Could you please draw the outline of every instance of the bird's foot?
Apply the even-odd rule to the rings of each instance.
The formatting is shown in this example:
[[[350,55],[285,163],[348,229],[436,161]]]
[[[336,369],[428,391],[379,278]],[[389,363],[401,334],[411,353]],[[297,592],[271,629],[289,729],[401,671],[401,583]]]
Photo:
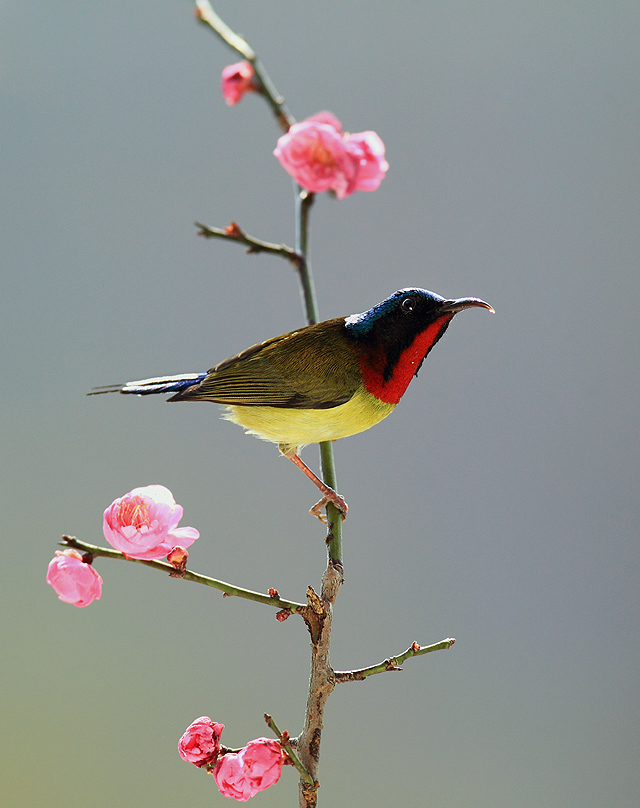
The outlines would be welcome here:
[[[332,489],[327,488],[327,491],[319,502],[316,503],[309,511],[310,515],[317,517],[324,525],[328,524],[327,514],[324,511],[328,503],[332,503],[342,515],[344,521],[346,518],[348,506],[344,498]]]
[[[342,515],[343,519],[346,518],[348,507],[346,502],[343,497],[317,477],[301,459],[297,454],[292,455],[286,455],[316,486],[322,494],[322,499],[311,508],[309,512],[311,515],[316,517],[326,525],[328,522],[326,515],[322,512],[328,503],[332,503]]]

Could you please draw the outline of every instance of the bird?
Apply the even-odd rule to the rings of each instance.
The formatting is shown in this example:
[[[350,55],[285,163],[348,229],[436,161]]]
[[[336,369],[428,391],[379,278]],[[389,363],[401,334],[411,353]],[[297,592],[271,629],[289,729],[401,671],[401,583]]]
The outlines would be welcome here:
[[[149,378],[122,384],[93,388],[89,395],[116,392],[135,395],[172,394],[168,401],[209,401],[225,406],[223,417],[243,427],[247,433],[276,444],[281,454],[293,461],[321,492],[322,498],[309,512],[326,523],[323,511],[330,501],[345,518],[348,507],[343,497],[323,482],[300,458],[300,451],[307,444],[333,441],[362,432],[377,424],[394,410],[428,354],[444,334],[455,314],[466,309],[477,307],[495,311],[487,302],[475,297],[448,299],[422,288],[402,288],[366,311],[305,326],[256,344],[216,365],[206,372]]]

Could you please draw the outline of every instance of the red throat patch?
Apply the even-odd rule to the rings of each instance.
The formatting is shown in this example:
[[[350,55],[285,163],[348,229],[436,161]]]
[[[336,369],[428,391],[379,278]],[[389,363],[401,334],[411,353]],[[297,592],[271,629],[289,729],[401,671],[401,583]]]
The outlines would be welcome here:
[[[365,356],[361,359],[360,364],[364,388],[383,402],[395,405],[399,402],[427,353],[441,334],[443,328],[452,318],[454,314],[448,314],[438,319],[417,335],[409,346],[402,351],[389,379],[385,382],[383,375],[386,363],[386,357],[380,357],[379,361],[373,363],[370,356]]]

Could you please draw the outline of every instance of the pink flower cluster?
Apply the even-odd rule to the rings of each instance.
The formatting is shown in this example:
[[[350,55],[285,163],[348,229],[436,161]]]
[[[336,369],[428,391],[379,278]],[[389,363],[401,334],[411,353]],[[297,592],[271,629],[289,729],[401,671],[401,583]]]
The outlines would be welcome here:
[[[385,158],[385,147],[379,136],[373,130],[354,134],[343,132],[341,123],[330,112],[322,112],[293,125],[286,134],[280,137],[274,153],[285,170],[305,189],[312,192],[334,191],[339,199],[343,199],[357,191],[373,191],[378,188],[389,166]]]
[[[199,532],[193,527],[176,527],[183,515],[183,508],[176,504],[172,494],[168,489],[160,485],[151,485],[134,489],[122,497],[115,500],[104,512],[103,528],[104,536],[109,543],[127,557],[146,560],[164,558],[177,545],[188,548],[199,536]]]
[[[179,741],[179,753],[184,760],[198,766],[212,767],[212,773],[221,794],[229,798],[244,802],[257,793],[268,788],[279,780],[284,762],[285,754],[278,740],[262,737],[251,741],[238,752],[228,752],[220,755],[220,735],[224,725],[214,722],[206,715],[195,720],[187,729]]]
[[[254,68],[250,63],[245,61],[225,67],[222,73],[221,82],[221,89],[223,97],[228,105],[235,105],[241,100],[245,93],[255,91],[256,88],[253,82]]]
[[[82,555],[76,550],[69,549],[62,551],[56,551],[56,556],[48,565],[46,580],[54,589],[62,601],[81,607],[89,605],[93,600],[100,599],[102,590],[102,579],[95,569],[88,563],[84,563]]]
[[[115,500],[104,512],[103,528],[105,537],[110,544],[129,558],[146,559],[157,559],[169,556],[170,563],[178,570],[184,571],[188,554],[185,547],[191,545],[200,535],[194,527],[177,528],[184,509],[176,504],[170,491],[162,485],[153,485],[134,489],[124,496]],[[56,552],[56,557],[49,564],[46,579],[63,601],[82,607],[101,597],[102,579],[91,565],[91,559],[88,554],[83,557],[75,548]]]

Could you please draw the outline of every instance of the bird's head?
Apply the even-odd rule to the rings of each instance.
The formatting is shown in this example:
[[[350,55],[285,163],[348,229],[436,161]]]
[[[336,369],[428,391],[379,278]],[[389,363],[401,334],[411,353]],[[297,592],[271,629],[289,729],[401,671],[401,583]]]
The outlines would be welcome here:
[[[454,315],[467,308],[478,307],[494,311],[490,305],[478,298],[447,299],[421,288],[406,288],[397,291],[368,311],[345,318],[345,326],[348,333],[361,350],[361,369],[365,388],[384,401],[395,404],[400,400],[413,376],[417,374],[425,357],[444,333]]]

